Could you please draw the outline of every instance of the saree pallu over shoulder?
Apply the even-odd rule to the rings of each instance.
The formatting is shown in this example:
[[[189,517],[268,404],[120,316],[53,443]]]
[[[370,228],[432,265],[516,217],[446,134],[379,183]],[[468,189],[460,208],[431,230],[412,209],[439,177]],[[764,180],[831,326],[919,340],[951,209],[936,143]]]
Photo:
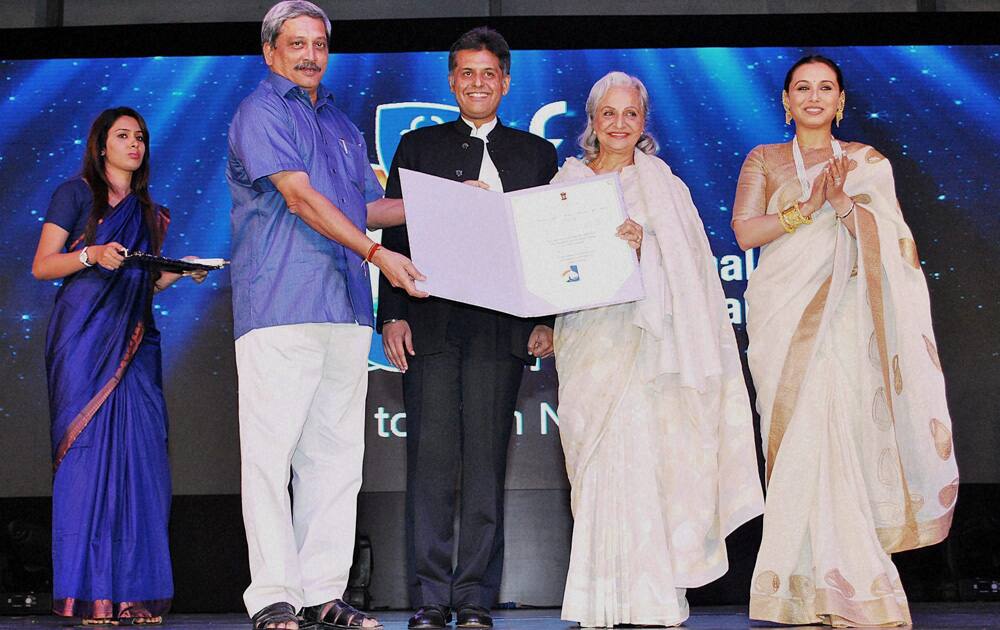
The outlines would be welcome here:
[[[885,550],[891,553],[935,544],[947,537],[953,514],[959,482],[951,431],[952,423],[946,403],[944,378],[937,353],[926,281],[920,268],[912,233],[904,221],[893,189],[872,189],[870,207],[879,209],[862,211],[856,222],[859,248],[859,276],[864,279],[873,328],[867,344],[870,359],[877,353],[879,374],[867,388],[872,401],[873,418],[881,429],[887,420],[895,431],[898,451],[898,475],[906,501],[903,514],[880,518],[879,537]],[[890,162],[869,147],[862,158],[876,174],[892,183]],[[867,192],[853,194],[862,203]],[[890,478],[888,470],[881,470],[881,479]],[[880,412],[883,399],[887,414]]]
[[[621,173],[627,212],[644,230],[640,268],[647,297],[637,302],[587,310],[557,317],[555,331],[556,365],[560,380],[559,399],[560,435],[571,485],[574,529],[562,616],[588,627],[621,624],[675,625],[688,617],[685,588],[703,585],[723,575],[728,567],[725,539],[734,529],[763,512],[763,501],[754,449],[751,411],[734,336],[702,223],[687,188],[660,159],[637,152],[634,166]],[[593,175],[580,160],[569,159],[554,181],[568,181]]]
[[[899,210],[890,163],[874,149],[864,146],[849,153],[851,166],[844,190],[855,200],[855,240],[837,220],[829,204],[814,215],[812,223],[765,245],[746,292],[748,309],[749,361],[757,391],[768,483],[764,533],[752,590],[751,617],[789,623],[903,624],[909,620],[905,597],[888,553],[934,544],[948,535],[959,483],[943,380],[937,357],[927,291],[911,233]],[[773,193],[766,212],[775,213],[799,182],[792,177]],[[847,516],[832,519],[830,509]],[[822,165],[810,169],[814,178]]]

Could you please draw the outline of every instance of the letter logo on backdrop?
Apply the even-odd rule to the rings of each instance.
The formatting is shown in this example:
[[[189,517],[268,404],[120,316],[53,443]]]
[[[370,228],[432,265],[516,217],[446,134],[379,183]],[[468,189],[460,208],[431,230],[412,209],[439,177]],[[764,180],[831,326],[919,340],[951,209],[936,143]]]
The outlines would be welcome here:
[[[379,164],[387,174],[403,134],[420,127],[431,126],[455,119],[459,109],[456,105],[451,105],[421,102],[404,102],[377,105],[375,115],[375,145]]]
[[[533,115],[529,125],[529,131],[534,134],[547,139],[558,149],[564,139],[555,139],[547,138],[545,134],[545,128],[548,121],[555,117],[567,114],[567,102],[563,100],[548,103],[537,110],[535,114]]]

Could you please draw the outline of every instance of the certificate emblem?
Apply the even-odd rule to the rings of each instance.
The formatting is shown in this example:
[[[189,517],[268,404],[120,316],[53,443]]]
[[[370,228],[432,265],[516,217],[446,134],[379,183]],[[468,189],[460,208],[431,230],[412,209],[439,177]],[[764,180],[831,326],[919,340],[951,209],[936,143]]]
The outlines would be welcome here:
[[[569,283],[576,282],[580,281],[581,277],[579,272],[578,265],[572,263],[569,268],[563,271],[562,275],[565,280],[565,282]],[[561,193],[564,195],[566,193]]]

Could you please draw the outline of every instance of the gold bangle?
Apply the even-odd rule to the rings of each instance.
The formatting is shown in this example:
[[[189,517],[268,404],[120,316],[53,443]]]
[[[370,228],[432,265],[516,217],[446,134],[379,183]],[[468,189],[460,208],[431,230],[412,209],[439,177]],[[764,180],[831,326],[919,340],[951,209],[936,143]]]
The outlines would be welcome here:
[[[801,205],[796,203],[796,213],[800,218],[804,224],[811,224],[812,220],[811,216],[805,216],[801,214]]]
[[[797,202],[782,212],[782,215],[785,216],[787,222],[794,227],[806,224],[812,224],[812,219],[801,214],[800,203]]]
[[[784,231],[789,234],[794,232],[796,228],[792,225],[790,225],[785,216],[785,212],[779,212],[778,215],[779,222]]]

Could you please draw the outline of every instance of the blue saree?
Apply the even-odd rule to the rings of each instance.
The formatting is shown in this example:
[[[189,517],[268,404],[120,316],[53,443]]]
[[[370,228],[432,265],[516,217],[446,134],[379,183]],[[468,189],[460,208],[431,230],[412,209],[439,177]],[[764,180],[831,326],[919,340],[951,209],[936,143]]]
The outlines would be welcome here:
[[[127,266],[111,272],[95,265],[66,278],[58,292],[47,332],[46,353],[54,469],[53,502],[53,608],[57,615],[99,618],[117,617],[125,610],[161,615],[169,609],[173,588],[167,531],[171,494],[167,449],[167,415],[162,389],[160,339],[152,320],[153,275],[147,270]],[[115,241],[130,249],[150,250],[151,238],[138,200],[131,194],[110,212],[97,228],[96,243]],[[81,247],[81,237],[69,249]]]

